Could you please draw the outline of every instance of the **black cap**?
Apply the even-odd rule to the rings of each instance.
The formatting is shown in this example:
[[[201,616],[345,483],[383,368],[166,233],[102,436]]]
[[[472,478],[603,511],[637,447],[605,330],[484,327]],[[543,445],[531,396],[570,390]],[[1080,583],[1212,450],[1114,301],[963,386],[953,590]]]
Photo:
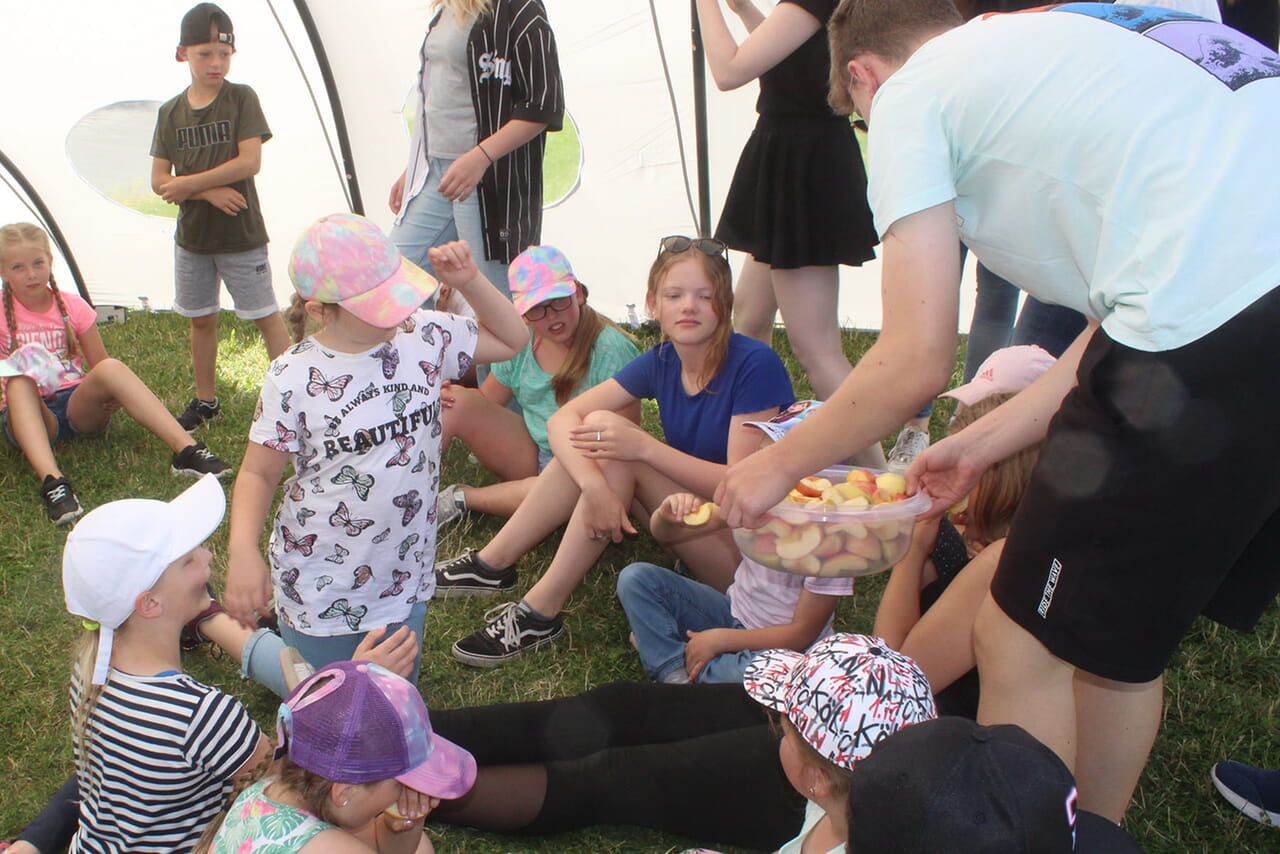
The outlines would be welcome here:
[[[234,47],[233,25],[228,15],[219,7],[212,3],[205,2],[197,5],[187,12],[182,18],[179,46],[192,46],[215,41]],[[217,27],[217,38],[210,38],[213,26]]]
[[[1124,830],[1101,819],[1077,822],[1077,790],[1069,768],[1047,747],[1016,725],[984,727],[964,718],[944,717],[900,730],[877,745],[852,773],[849,797],[849,849],[860,854],[929,854],[944,850],[952,854],[1049,854],[1141,851]]]

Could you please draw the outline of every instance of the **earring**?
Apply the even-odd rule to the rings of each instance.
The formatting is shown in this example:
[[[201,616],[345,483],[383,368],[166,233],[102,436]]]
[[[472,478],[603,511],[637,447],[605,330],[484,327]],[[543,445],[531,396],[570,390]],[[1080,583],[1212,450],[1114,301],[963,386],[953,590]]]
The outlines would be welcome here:
[[[815,795],[815,787],[811,786],[808,790],[808,792],[811,797]]]
[[[349,805],[349,800],[344,799],[341,803],[340,806],[345,807]]]

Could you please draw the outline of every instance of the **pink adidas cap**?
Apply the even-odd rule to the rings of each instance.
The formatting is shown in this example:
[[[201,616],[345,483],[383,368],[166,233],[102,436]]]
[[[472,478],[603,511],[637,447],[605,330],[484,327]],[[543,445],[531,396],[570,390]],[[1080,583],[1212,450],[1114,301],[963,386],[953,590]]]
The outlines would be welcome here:
[[[946,392],[938,396],[953,398],[968,407],[994,394],[1019,392],[1044,373],[1055,363],[1056,359],[1045,350],[1035,345],[1020,345],[1000,349],[991,354],[981,365],[971,381]]]

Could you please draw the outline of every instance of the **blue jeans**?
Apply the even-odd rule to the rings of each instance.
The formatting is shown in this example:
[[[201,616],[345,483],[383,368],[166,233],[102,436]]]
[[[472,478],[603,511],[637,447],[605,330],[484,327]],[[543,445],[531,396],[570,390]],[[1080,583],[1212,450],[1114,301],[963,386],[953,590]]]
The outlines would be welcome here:
[[[1086,323],[1084,316],[1073,309],[1045,303],[1028,294],[1020,314],[1016,313],[1020,292],[1016,286],[991,271],[979,262],[977,266],[977,297],[967,343],[965,362],[962,381],[968,383],[973,377],[984,360],[996,350],[1011,345],[1038,345],[1055,357],[1059,357],[1083,329]]]
[[[426,255],[430,248],[458,239],[467,241],[480,270],[500,291],[510,298],[510,291],[507,278],[507,266],[504,262],[487,260],[484,249],[483,231],[478,196],[474,191],[463,201],[449,201],[438,190],[438,182],[452,163],[452,159],[430,158],[427,182],[421,192],[408,202],[400,222],[391,230],[390,238],[404,257],[435,275]]]
[[[327,637],[305,635],[281,621],[280,630],[284,643],[297,649],[307,661],[317,669],[333,662],[350,660],[357,647],[367,632]],[[413,671],[408,680],[416,684],[420,673],[421,649],[427,604],[421,601],[414,604],[407,619],[403,622],[387,624],[385,637],[391,635],[402,626],[408,626],[418,637],[418,649],[414,660]]]
[[[743,625],[732,615],[728,596],[710,587],[650,563],[636,562],[621,570],[617,584],[617,594],[636,638],[636,644],[645,672],[658,681],[684,667],[684,654],[688,631],[697,632],[715,628],[744,629]],[[706,663],[695,682],[741,682],[747,665],[755,655],[755,650],[721,653]]]

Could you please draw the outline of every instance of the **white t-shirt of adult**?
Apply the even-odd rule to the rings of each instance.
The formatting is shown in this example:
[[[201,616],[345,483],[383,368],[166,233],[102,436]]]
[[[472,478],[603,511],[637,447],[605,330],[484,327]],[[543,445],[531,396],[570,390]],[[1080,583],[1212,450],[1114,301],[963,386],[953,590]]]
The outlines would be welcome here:
[[[908,215],[954,199],[962,239],[988,267],[1043,300],[1070,307],[1100,321],[1110,337],[1137,350],[1160,351],[1185,345],[1212,331],[1280,283],[1280,57],[1230,28],[1174,11],[1084,3],[976,20],[925,43],[878,91],[872,103],[869,150],[869,198],[880,235]]]
[[[470,367],[478,338],[477,322],[441,312],[418,310],[390,341],[360,354],[331,351],[311,337],[286,350],[268,368],[249,435],[249,440],[291,455],[295,474],[286,481],[268,549],[277,610],[282,620],[304,634],[323,638],[357,633],[406,619],[414,603],[431,599],[435,588],[436,503],[442,435],[440,383],[460,378]]]

